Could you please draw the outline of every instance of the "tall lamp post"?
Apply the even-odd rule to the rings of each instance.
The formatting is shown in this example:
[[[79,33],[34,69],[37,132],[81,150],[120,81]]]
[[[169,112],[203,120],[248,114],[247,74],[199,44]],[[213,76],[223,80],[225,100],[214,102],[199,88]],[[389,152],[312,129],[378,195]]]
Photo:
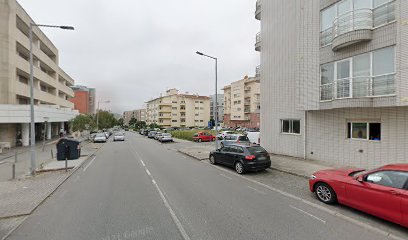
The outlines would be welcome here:
[[[218,88],[217,84],[218,80],[218,58],[207,55],[201,52],[198,51],[195,53],[201,56],[207,57],[212,59],[215,60],[215,100],[216,104],[215,111],[215,119],[216,137],[216,142],[215,140],[216,145],[216,149],[218,149],[218,136],[219,132],[218,125]]]
[[[98,104],[96,116],[97,120],[96,118],[97,122],[97,130],[99,130],[99,107],[100,103],[110,103],[110,101],[108,100],[106,101],[98,101]]]
[[[31,167],[30,171],[32,176],[35,176],[36,170],[36,160],[35,139],[35,129],[34,106],[34,92],[33,59],[33,27],[40,27],[59,28],[65,30],[74,30],[74,27],[70,26],[61,26],[47,25],[30,23],[29,29],[30,57],[29,55],[30,69],[30,140],[31,162]]]

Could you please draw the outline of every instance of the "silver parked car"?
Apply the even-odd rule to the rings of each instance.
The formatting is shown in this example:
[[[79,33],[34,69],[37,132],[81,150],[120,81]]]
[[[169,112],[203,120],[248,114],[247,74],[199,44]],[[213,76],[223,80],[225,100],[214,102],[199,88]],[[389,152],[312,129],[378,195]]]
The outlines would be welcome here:
[[[163,133],[158,140],[161,142],[173,142],[173,139],[171,134],[169,133]]]
[[[163,133],[159,132],[157,132],[154,137],[155,140],[159,140],[159,137],[161,137]]]
[[[148,136],[148,138],[154,138],[154,136],[155,136],[157,132],[155,131],[149,131]]]
[[[113,141],[125,141],[125,137],[124,133],[120,132],[116,132],[115,134],[114,132]]]
[[[233,144],[251,144],[251,142],[247,136],[246,135],[238,134],[231,134],[233,135],[228,135],[224,137],[224,141],[223,139],[220,144],[221,148],[228,145]]]
[[[94,138],[93,141],[94,143],[99,142],[106,142],[107,140],[106,134],[104,133],[97,133]]]

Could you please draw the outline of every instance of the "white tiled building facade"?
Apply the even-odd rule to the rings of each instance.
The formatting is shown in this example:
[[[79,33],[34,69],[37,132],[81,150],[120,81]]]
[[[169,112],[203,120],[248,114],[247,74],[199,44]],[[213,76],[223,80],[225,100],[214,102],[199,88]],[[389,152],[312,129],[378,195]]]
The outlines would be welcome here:
[[[408,0],[292,0],[283,2],[278,0],[258,0],[257,5],[256,17],[261,20],[261,34],[257,39],[256,48],[261,54],[261,143],[269,151],[273,153],[330,162],[334,164],[367,167],[374,167],[389,163],[408,162]]]

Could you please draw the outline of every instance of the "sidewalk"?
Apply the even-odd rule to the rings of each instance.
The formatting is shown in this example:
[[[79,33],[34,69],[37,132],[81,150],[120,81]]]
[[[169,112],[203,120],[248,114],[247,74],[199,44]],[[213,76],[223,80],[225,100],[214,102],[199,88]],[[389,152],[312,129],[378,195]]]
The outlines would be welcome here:
[[[78,169],[83,165],[86,160],[94,155],[103,145],[97,146],[92,143],[85,145],[82,149],[81,158],[77,160],[72,160],[68,161],[70,168],[66,173],[65,170],[55,171],[57,169],[65,167],[65,161],[58,161],[53,159],[44,164],[43,169],[49,170],[49,172],[40,172],[34,177],[22,175],[17,180],[0,182],[0,239],[8,235],[13,228],[22,222],[25,216],[30,214]]]
[[[270,154],[272,164],[271,165],[271,169],[274,169],[283,172],[302,177],[309,178],[314,172],[325,169],[332,168],[337,168],[342,166],[332,165],[328,163],[312,160],[306,160],[299,158],[292,157],[273,154]],[[204,145],[200,145],[192,143],[191,146],[178,149],[178,151],[196,159],[201,160],[206,160],[209,158],[209,154],[214,148],[214,146]]]

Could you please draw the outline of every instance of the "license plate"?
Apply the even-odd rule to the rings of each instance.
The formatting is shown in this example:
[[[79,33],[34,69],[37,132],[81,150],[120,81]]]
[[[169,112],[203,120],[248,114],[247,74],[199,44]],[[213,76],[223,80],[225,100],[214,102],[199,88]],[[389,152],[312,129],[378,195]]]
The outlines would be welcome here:
[[[265,160],[267,158],[264,156],[260,156],[259,158],[258,156],[258,160]]]

